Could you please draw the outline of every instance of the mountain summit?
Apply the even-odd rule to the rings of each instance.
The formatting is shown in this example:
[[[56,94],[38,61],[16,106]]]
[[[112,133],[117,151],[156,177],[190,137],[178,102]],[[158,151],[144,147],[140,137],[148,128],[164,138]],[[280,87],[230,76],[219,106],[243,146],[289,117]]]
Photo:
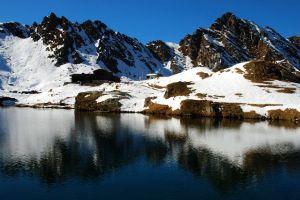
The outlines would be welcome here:
[[[281,61],[287,63],[287,65],[300,69],[300,48],[292,42],[282,36],[270,27],[262,27],[250,21],[239,18],[232,13],[226,13],[219,18],[207,29],[199,28],[194,33],[183,38],[180,42],[180,51],[186,56],[190,57],[194,66],[202,65],[215,70],[226,68],[238,63],[251,60]]]

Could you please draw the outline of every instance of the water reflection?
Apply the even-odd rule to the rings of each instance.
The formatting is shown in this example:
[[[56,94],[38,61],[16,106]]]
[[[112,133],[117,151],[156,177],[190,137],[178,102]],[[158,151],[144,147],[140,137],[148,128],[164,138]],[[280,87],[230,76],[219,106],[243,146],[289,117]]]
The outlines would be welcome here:
[[[0,110],[0,168],[2,177],[33,176],[48,184],[64,183],[69,179],[78,179],[82,181],[91,181],[104,179],[114,173],[137,162],[145,162],[152,166],[159,166],[167,163],[169,167],[178,167],[198,178],[207,178],[218,191],[229,191],[238,186],[246,186],[264,178],[265,174],[271,171],[283,168],[287,171],[300,170],[300,133],[299,128],[291,124],[286,126],[264,122],[217,121],[204,119],[194,119],[160,118],[136,114],[108,115],[102,115],[90,113],[75,113],[71,111],[59,110],[40,110],[11,108]]]

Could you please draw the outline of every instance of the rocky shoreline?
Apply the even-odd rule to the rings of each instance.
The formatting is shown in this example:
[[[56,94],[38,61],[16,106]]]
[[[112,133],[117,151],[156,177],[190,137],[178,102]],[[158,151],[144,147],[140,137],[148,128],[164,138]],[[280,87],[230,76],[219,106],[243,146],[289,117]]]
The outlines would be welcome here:
[[[205,118],[217,119],[240,120],[248,120],[263,121],[267,120],[272,121],[290,121],[298,124],[300,121],[300,112],[295,109],[287,109],[283,110],[279,109],[269,111],[267,116],[263,116],[259,114],[254,111],[247,112],[243,112],[238,104],[234,103],[222,103],[207,101],[187,100],[183,102],[181,109],[173,111],[166,105],[152,103],[149,108],[142,111],[137,112],[131,111],[111,110],[107,109],[108,103],[104,109],[94,110],[77,109],[72,106],[68,105],[51,104],[47,103],[43,104],[29,105],[19,104],[11,106],[14,107],[23,108],[46,109],[61,109],[74,110],[74,112],[82,112],[105,113],[115,113],[119,114],[124,113],[138,113],[146,115],[162,116],[173,117],[182,117]],[[206,105],[200,109],[191,109],[196,105]],[[9,107],[7,106],[2,106],[1,104],[0,108]]]

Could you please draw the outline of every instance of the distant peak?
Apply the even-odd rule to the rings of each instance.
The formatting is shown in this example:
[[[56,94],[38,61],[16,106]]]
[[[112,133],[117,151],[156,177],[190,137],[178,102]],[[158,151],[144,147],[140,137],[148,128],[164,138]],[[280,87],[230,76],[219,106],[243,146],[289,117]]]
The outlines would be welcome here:
[[[51,12],[49,16],[48,17],[48,18],[53,19],[57,19],[58,18],[56,14],[53,12]]]
[[[240,20],[234,13],[230,12],[225,12],[227,13],[224,13],[221,17],[217,18],[215,22],[211,25],[211,29],[216,30],[221,30],[223,26],[229,27],[236,23]]]
[[[231,12],[227,12],[223,14],[220,18],[221,19],[226,19],[224,20],[231,18],[237,18],[235,14]]]

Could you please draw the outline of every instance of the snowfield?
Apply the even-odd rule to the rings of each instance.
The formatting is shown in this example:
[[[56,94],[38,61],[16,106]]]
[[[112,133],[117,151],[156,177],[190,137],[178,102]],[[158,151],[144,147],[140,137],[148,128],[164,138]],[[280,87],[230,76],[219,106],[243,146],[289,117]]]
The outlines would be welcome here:
[[[59,67],[55,67],[53,62],[48,57],[49,55],[41,41],[33,42],[31,38],[23,39],[12,36],[0,36],[0,96],[16,98],[19,104],[32,106],[36,104],[63,104],[74,109],[75,98],[79,92],[94,91],[98,91],[104,93],[96,102],[101,102],[113,98],[118,98],[118,95],[114,92],[119,91],[127,93],[128,98],[122,98],[120,101],[121,105],[121,111],[128,112],[140,112],[146,109],[144,105],[145,98],[150,97],[157,97],[151,101],[158,104],[168,105],[173,111],[179,108],[182,100],[190,99],[199,100],[207,100],[218,102],[239,103],[244,111],[254,111],[261,115],[266,116],[268,110],[292,108],[296,109],[300,112],[300,84],[290,82],[276,81],[269,82],[268,84],[277,87],[264,87],[259,84],[244,78],[243,73],[245,70],[244,65],[247,63],[241,63],[219,72],[213,72],[209,69],[205,67],[198,67],[192,68],[189,59],[185,58],[181,55],[177,58],[187,65],[186,70],[178,74],[167,77],[163,77],[150,80],[143,80],[137,81],[121,76],[121,83],[106,83],[96,86],[82,86],[78,84],[70,84],[70,74],[91,73],[100,67],[90,63],[82,64],[65,64]],[[167,84],[178,82],[191,82],[188,86],[192,92],[187,96],[179,96],[166,99],[164,96]],[[294,89],[294,93],[282,93],[278,92],[278,87]],[[207,74],[207,78],[200,78],[199,72]],[[167,44],[178,50],[178,45],[170,43]],[[199,98],[199,93],[204,94],[205,97]],[[260,106],[256,104],[269,104],[266,106]],[[28,91],[37,91],[34,93],[28,94]]]

